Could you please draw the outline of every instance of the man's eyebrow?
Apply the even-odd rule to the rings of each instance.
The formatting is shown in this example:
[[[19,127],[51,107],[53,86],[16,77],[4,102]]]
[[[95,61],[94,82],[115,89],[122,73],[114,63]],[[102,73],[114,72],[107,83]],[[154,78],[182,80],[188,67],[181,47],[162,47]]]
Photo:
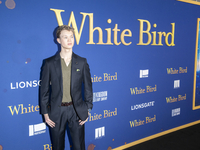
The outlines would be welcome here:
[[[61,36],[67,36],[69,34],[64,34]],[[70,34],[69,36],[73,35],[74,34]]]

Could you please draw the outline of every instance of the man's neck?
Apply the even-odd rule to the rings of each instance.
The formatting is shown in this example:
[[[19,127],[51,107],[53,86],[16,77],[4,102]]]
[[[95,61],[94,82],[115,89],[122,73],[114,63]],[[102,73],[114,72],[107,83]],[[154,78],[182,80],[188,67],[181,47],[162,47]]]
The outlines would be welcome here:
[[[62,49],[60,53],[60,55],[63,59],[67,60],[65,59],[71,59],[72,55],[72,49],[70,50],[66,50]]]

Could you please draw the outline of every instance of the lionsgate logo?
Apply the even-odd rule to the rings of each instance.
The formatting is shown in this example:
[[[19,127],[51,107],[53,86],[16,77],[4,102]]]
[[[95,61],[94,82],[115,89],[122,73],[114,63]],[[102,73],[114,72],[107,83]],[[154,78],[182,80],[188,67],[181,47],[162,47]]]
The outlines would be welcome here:
[[[180,108],[175,108],[177,109],[172,109],[172,117],[179,115],[180,115]]]
[[[41,124],[29,125],[29,136],[32,136],[44,133],[46,132],[46,124],[44,123],[39,123]]]
[[[101,138],[105,136],[105,126],[98,128],[95,129],[95,139]]]
[[[152,102],[148,102],[134,105],[135,106],[131,106],[131,110],[135,110],[149,107],[153,107],[155,103],[155,101],[150,101]]]
[[[149,69],[145,69],[147,70],[140,70],[140,78],[147,78],[149,74]]]
[[[174,80],[174,89],[179,88],[180,88],[180,80]]]
[[[40,86],[40,84],[41,80],[35,80],[31,81],[23,81],[12,83],[10,83],[10,87],[12,90],[15,89],[20,89],[34,87]]]
[[[93,102],[97,102],[107,100],[107,93],[109,92],[105,91],[103,91],[99,92],[93,93]]]

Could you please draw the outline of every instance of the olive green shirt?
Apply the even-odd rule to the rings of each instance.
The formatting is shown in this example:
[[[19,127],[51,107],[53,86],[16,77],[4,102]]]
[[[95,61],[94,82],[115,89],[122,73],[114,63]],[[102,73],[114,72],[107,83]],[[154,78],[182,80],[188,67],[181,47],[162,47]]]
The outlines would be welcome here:
[[[71,76],[71,60],[68,66],[66,64],[63,58],[61,58],[61,65],[62,71],[63,87],[63,95],[62,102],[71,102],[72,100],[70,92]]]

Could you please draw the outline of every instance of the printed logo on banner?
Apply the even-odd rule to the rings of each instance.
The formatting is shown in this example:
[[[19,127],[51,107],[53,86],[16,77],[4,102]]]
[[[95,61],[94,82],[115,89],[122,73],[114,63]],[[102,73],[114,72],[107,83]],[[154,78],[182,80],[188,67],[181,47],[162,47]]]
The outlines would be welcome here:
[[[41,124],[29,125],[29,136],[32,136],[44,133],[46,132],[46,124],[44,123],[39,123]]]
[[[43,146],[44,150],[52,150],[52,144],[46,144],[44,145]]]
[[[149,107],[153,107],[155,102],[156,101],[152,101],[150,102],[139,104],[137,104],[133,106],[131,106],[131,110],[135,110]]]
[[[179,115],[180,115],[180,108],[175,108],[177,109],[172,109],[172,117]]]
[[[120,34],[116,34],[116,33],[121,30],[116,27],[118,26],[115,26],[112,30],[114,31],[113,34],[114,39],[115,40],[111,41],[111,37],[112,33],[111,34],[111,28],[107,28],[104,30],[107,30],[107,42],[105,43],[102,41],[106,41],[102,38],[105,37],[101,34],[103,34],[101,27],[98,27],[99,36],[98,43],[95,43],[93,37],[95,27],[93,29],[93,13],[86,13],[80,12],[81,15],[82,13],[82,22],[80,26],[80,29],[77,28],[77,25],[73,11],[72,10],[68,23],[68,25],[73,27],[75,29],[74,33],[77,45],[79,45],[79,43],[85,21],[86,16],[90,17],[89,18],[89,25],[90,23],[89,30],[89,40],[87,44],[109,45],[118,45],[122,44],[127,46],[133,43],[130,41],[127,43],[124,38],[126,36],[130,37],[133,35],[132,34],[131,30],[127,29],[123,30],[121,33],[120,38],[121,36],[119,43],[118,40],[118,36],[116,36]],[[175,46],[174,40],[175,30],[175,23],[171,23],[172,28],[171,32],[166,33],[166,32],[157,32],[157,34],[159,34],[156,39],[156,31],[150,32],[151,27],[151,23],[147,20],[139,19],[138,20],[140,23],[139,43],[136,44],[139,45],[143,45],[145,46],[150,44],[153,46],[163,46],[162,35],[164,33],[165,35],[165,44],[168,46]],[[50,10],[54,11],[55,14],[57,19],[58,23],[59,26],[63,25],[62,17],[61,16],[61,12],[65,12],[65,10],[51,8]],[[144,33],[148,35],[148,39],[147,42],[144,42],[143,39],[143,35]],[[144,32],[143,28],[144,24],[146,24],[148,30],[145,30]],[[106,22],[110,24],[112,21],[113,20],[109,19]],[[156,28],[157,26],[156,22],[152,25]],[[171,41],[168,40],[172,39],[171,40]],[[155,42],[158,41],[158,43]],[[128,35],[127,33],[128,31]]]
[[[38,80],[34,80],[32,81],[23,81],[12,83],[10,83],[10,88],[13,89],[19,89],[28,88],[40,86],[40,84],[41,80],[37,81]]]
[[[146,86],[146,88],[137,87],[131,88],[130,89],[131,95],[134,95],[147,93],[156,92],[157,90],[157,86],[155,83],[155,86],[148,86],[150,85]]]
[[[187,73],[187,67],[183,68],[184,67],[179,67],[178,69],[174,68],[167,68],[167,74],[178,74]]]
[[[28,107],[24,107],[24,104],[18,104],[18,106],[14,105],[15,106],[8,106],[8,107],[10,111],[12,116],[15,114],[17,115],[21,114],[25,114],[39,111],[39,105],[34,106],[34,105],[29,104],[29,106]]]
[[[145,69],[147,70],[140,70],[140,78],[147,78],[149,74],[149,69]]]
[[[114,75],[109,73],[103,73],[103,75],[101,76],[93,75],[95,76],[91,77],[91,81],[94,82],[100,82],[104,81],[102,82],[109,81],[116,81],[117,79],[117,73],[116,71]]]
[[[93,93],[93,102],[97,102],[107,100],[107,93],[109,92],[105,91],[101,91],[103,92],[97,92]]]
[[[98,128],[95,129],[95,139],[101,138],[105,136],[105,126]]]
[[[131,128],[140,126],[151,123],[156,121],[156,115],[152,116],[154,117],[150,117],[148,116],[144,118],[146,119],[136,119],[133,121],[129,121],[130,125]]]
[[[117,116],[117,109],[116,107],[113,111],[109,110],[103,110],[103,113],[97,114],[99,113],[92,113],[94,114],[90,113],[89,114],[89,121],[93,121],[102,119],[107,118],[108,118],[112,117]]]
[[[174,80],[174,89],[179,88],[180,88],[180,80]]]
[[[166,101],[167,103],[171,103],[179,101],[186,100],[186,94],[184,95],[178,95],[177,97],[173,96],[166,97]]]

